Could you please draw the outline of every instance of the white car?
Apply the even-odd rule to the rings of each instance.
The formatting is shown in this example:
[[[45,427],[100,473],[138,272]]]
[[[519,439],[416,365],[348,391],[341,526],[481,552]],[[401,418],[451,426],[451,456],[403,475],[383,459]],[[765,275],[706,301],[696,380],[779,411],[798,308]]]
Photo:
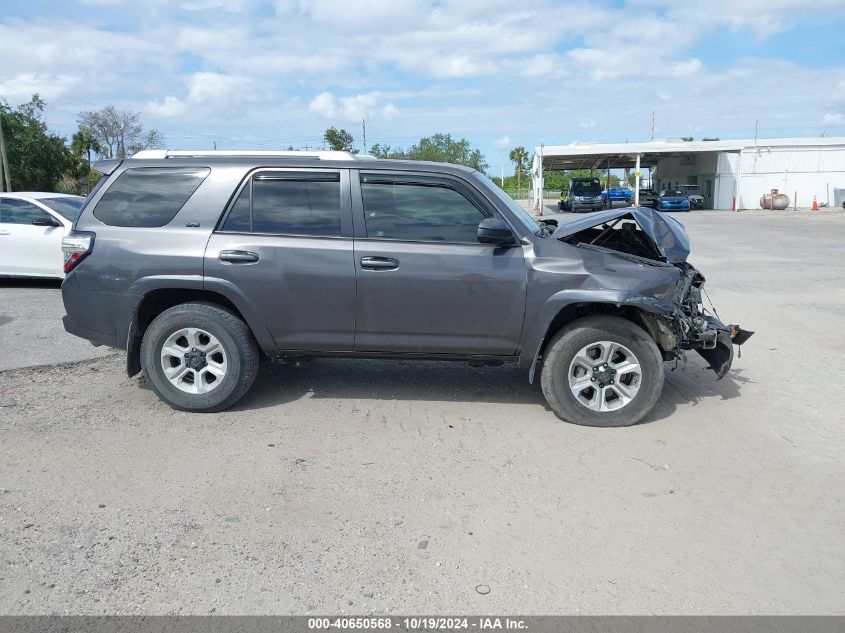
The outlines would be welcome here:
[[[64,278],[63,264],[64,260],[61,246],[62,238],[69,232],[85,201],[84,197],[66,194],[33,192],[0,192],[0,276]]]

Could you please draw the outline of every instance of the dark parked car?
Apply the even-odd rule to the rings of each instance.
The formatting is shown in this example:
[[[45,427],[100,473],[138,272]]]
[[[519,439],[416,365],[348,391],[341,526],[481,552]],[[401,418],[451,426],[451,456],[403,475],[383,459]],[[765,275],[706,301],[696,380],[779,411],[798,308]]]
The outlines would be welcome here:
[[[652,189],[640,189],[639,194],[639,207],[648,207],[656,209],[658,205],[659,195]]]
[[[530,382],[539,377],[548,404],[564,421],[599,426],[624,426],[640,421],[658,401],[664,378],[663,361],[682,359],[687,350],[697,350],[721,379],[732,365],[733,344],[741,344],[751,335],[701,310],[702,275],[686,261],[690,245],[680,223],[644,208],[607,211],[560,225],[536,222],[483,174],[449,164],[362,158],[339,152],[254,154],[153,151],[96,166],[106,173],[65,240],[64,325],[71,334],[127,351],[127,374],[144,373],[151,388],[175,409],[216,412],[235,404],[251,388],[261,361],[323,356],[387,359],[435,359],[490,363],[513,362],[526,369]]]
[[[571,178],[569,185],[568,196],[559,203],[559,209],[563,211],[577,212],[586,211],[599,211],[602,207],[602,187],[598,178]]]
[[[679,211],[690,212],[690,201],[686,194],[678,190],[666,190],[661,193],[658,202],[658,211]]]

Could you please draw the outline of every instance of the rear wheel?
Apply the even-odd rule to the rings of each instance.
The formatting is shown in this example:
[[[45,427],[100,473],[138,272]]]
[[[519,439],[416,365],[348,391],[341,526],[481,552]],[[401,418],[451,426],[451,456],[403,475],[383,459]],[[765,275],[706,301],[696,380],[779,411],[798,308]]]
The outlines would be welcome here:
[[[660,395],[664,380],[663,361],[658,347],[643,329],[620,317],[602,315],[581,318],[562,328],[549,343],[544,355],[541,384],[544,395],[549,405],[562,420],[576,424],[603,427],[626,426],[636,424],[652,410]]]
[[[210,412],[223,410],[233,405],[248,391],[257,376],[259,356],[258,347],[248,327],[240,318],[219,307],[205,304],[182,304],[162,312],[148,327],[143,337],[141,349],[141,365],[150,386],[161,399],[176,409],[199,412]]]

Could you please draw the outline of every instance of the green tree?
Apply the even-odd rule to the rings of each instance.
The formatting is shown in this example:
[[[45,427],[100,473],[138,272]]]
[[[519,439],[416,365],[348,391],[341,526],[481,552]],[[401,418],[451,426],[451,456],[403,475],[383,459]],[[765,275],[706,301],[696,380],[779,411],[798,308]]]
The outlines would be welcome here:
[[[521,190],[521,181],[526,169],[526,166],[528,158],[528,154],[523,146],[518,146],[510,151],[509,158],[515,165],[515,175],[517,178],[517,186],[518,190]]]
[[[323,138],[332,150],[337,151],[345,151],[355,153],[357,152],[353,145],[354,140],[351,134],[344,129],[337,130],[334,126],[325,131]]]
[[[455,142],[449,133],[437,133],[429,137],[424,137],[407,151],[400,148],[392,148],[388,145],[375,144],[370,147],[369,154],[381,159],[394,159],[417,160],[440,162],[446,162],[463,165],[485,173],[488,166],[479,150],[472,148],[468,140],[463,138]]]
[[[485,172],[488,166],[484,159],[483,154],[477,149],[473,149],[467,139],[463,138],[457,141],[453,140],[449,133],[437,133],[432,136],[423,138],[409,149],[406,157],[413,160],[421,160],[459,164],[475,169],[481,172]]]
[[[45,103],[36,93],[30,101],[12,109],[5,100],[0,99],[0,119],[2,123],[12,190],[32,190],[53,191],[65,171],[71,168],[72,160],[64,138],[50,132],[43,118]]]
[[[98,141],[89,131],[80,129],[72,136],[70,150],[72,163],[70,175],[73,179],[65,179],[74,184],[76,189],[75,193],[91,191],[93,174],[91,168],[93,154],[101,154],[101,148]],[[84,181],[84,185],[79,184]]]
[[[691,142],[695,139],[692,137],[681,137],[681,140],[684,142]]]
[[[393,150],[389,145],[383,145],[376,143],[369,148],[369,154],[377,158],[384,159],[399,159],[408,158],[406,153],[400,149]]]
[[[77,161],[81,164],[84,157],[87,162],[87,170],[84,171],[85,175],[91,169],[92,159],[92,154],[99,154],[102,150],[101,146],[96,138],[89,130],[79,129],[72,137],[70,149],[72,154]]]
[[[141,122],[139,113],[120,110],[113,105],[109,105],[97,111],[85,111],[80,113],[78,121],[80,130],[88,131],[97,141],[101,149],[99,153],[106,159],[116,158],[123,159],[129,154],[135,153],[144,149],[159,148],[164,145],[164,136],[156,129],[145,130]]]

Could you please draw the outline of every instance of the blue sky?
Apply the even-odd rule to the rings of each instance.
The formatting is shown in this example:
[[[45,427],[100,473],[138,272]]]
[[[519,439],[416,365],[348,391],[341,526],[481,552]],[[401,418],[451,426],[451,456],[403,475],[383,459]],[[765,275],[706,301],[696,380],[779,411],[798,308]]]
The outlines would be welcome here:
[[[0,28],[0,96],[15,105],[37,90],[48,103],[48,124],[62,135],[74,132],[79,111],[112,104],[141,113],[144,123],[163,131],[169,148],[282,148],[320,145],[323,131],[331,125],[347,128],[361,145],[361,118],[367,118],[367,141],[403,147],[439,130],[468,138],[487,155],[491,173],[498,173],[503,156],[512,146],[649,139],[654,111],[656,137],[703,136],[750,138],[758,120],[760,136],[845,135],[845,1],[775,0],[632,0],[625,2],[546,2],[419,0],[134,0],[28,1],[4,0]]]

